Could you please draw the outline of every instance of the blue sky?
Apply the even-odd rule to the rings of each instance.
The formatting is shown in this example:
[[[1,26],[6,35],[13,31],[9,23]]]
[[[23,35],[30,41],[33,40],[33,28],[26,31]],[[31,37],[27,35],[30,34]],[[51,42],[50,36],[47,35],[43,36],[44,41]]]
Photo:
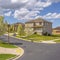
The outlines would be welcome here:
[[[0,0],[0,15],[4,16],[4,20],[7,20],[9,22],[7,23],[13,24],[11,23],[22,22],[23,23],[29,20],[33,19],[42,18],[46,20],[51,21],[53,23],[53,27],[55,27],[60,26],[60,0]]]

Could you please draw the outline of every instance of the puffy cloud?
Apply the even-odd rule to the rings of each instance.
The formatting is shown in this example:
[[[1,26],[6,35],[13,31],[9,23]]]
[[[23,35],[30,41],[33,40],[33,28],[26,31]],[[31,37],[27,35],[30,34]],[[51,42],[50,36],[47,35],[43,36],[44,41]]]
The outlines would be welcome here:
[[[24,18],[28,20],[29,19],[36,19],[34,18],[38,15],[39,11],[29,11],[31,12],[26,15],[25,16]]]
[[[14,17],[18,19],[20,18],[21,20],[26,14],[30,13],[28,12],[30,11],[25,8],[22,8],[18,10],[15,10]]]
[[[20,9],[15,11],[14,16],[15,18],[20,19],[29,19],[33,18],[38,15],[39,11],[30,11],[24,8],[22,8]]]
[[[36,18],[33,19],[41,18],[45,19],[51,22],[53,22],[58,19],[60,19],[60,13],[46,13],[48,14],[42,16],[38,15],[34,17]]]
[[[37,13],[41,13],[39,12],[44,9],[46,7],[52,4],[50,3],[52,2],[41,2],[40,0],[36,1],[38,0],[28,0],[30,1],[27,0],[27,4],[22,8],[24,9],[21,8],[17,10],[15,10],[14,17],[18,19],[30,19],[34,18],[39,14]]]
[[[60,0],[0,0],[0,6],[3,10],[4,8],[3,12],[5,10],[10,10],[11,9],[15,10],[13,14],[14,18],[20,19],[24,19],[37,18],[37,16],[40,17],[42,16],[38,16],[38,13],[40,13],[40,11],[44,9],[44,8],[49,6],[54,2],[60,2]],[[49,17],[47,18],[51,18],[51,16],[54,17],[55,15],[55,18],[58,18],[60,15],[57,15],[56,17],[56,13],[53,14],[49,13],[47,14],[46,15],[46,16],[43,17],[46,18],[47,15]],[[12,14],[11,11],[7,13],[4,13],[5,16],[10,16]],[[0,11],[2,12],[2,10]],[[23,7],[23,8],[22,9],[22,7]],[[0,12],[0,14],[1,14],[1,13]],[[50,16],[49,16],[49,15],[50,15]]]
[[[36,8],[36,7],[40,8],[49,6],[51,3],[52,2],[41,2],[41,0],[1,0],[0,3],[0,7],[7,9],[12,9],[23,8],[21,7],[32,9],[33,7]]]
[[[28,6],[31,7],[36,5],[36,6],[40,6],[41,7],[41,6],[45,6],[45,7],[51,4],[52,2],[60,2],[60,0],[44,0],[44,1],[43,0],[0,0],[0,5],[1,7],[9,9],[8,8],[13,8],[14,9],[14,8],[20,8],[22,6],[24,7],[24,6]],[[43,1],[43,2],[42,1]],[[46,2],[47,2],[47,3]],[[45,4],[46,3],[46,4]]]
[[[40,0],[36,1],[38,0],[29,0],[25,6],[24,7],[31,10],[44,10],[42,9],[48,6],[51,5],[51,2],[43,2]]]
[[[25,6],[25,3],[23,3],[19,0],[20,2],[13,0],[17,3],[14,3],[10,0],[1,0],[0,3],[0,7],[4,8],[5,9],[15,9]]]
[[[17,0],[11,0],[12,3],[17,3],[19,1]]]
[[[7,16],[11,16],[12,11],[11,13],[11,11],[8,12],[3,15]]]
[[[51,22],[53,22],[58,19],[60,19],[60,13],[55,13],[57,12],[53,13],[47,13],[47,14],[42,16],[38,15],[33,19],[42,18],[48,20]]]
[[[27,0],[11,0],[12,3],[19,3],[17,2],[21,3],[25,3],[29,1]]]
[[[60,13],[49,13],[45,15],[44,14],[43,18],[50,19],[55,19],[60,18]]]
[[[0,8],[0,16],[3,16],[3,10],[4,9]]]

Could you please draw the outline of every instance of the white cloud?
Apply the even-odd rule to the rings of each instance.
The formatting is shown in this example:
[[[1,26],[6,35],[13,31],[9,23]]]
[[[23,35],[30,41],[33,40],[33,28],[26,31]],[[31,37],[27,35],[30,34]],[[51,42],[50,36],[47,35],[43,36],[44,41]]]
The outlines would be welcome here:
[[[33,19],[38,15],[39,11],[30,11],[30,13],[29,13],[23,18],[28,19]]]
[[[14,3],[18,2],[18,0],[11,0],[12,3]]]
[[[60,13],[48,13],[45,15],[40,17],[42,17],[48,19],[56,19],[60,18]]]
[[[39,0],[0,0],[0,7],[6,10],[11,9],[15,10],[15,12],[13,14],[14,18],[21,19],[28,19],[33,18],[42,17],[38,15],[39,12],[40,14],[41,10],[42,10],[46,7],[50,6],[53,2],[59,2],[60,0],[43,0],[45,1]],[[43,16],[45,18],[53,18],[55,15],[55,19],[56,18],[60,17],[60,14],[57,15],[57,13],[52,13],[54,14],[51,13],[49,13]],[[6,16],[10,16],[12,14],[11,11],[10,12],[3,14]],[[22,7],[23,7],[23,8],[22,9]]]
[[[3,16],[3,10],[0,6],[0,16]]]
[[[15,18],[20,19],[30,19],[34,18],[38,15],[39,11],[30,11],[24,8],[23,8],[19,10],[17,10],[15,11],[14,16]]]
[[[8,12],[3,15],[7,16],[11,16],[12,11],[11,13],[11,11]]]
[[[1,0],[0,5],[2,8],[9,9],[15,9],[20,8],[24,7],[22,8],[33,9],[33,8],[36,9],[34,8],[40,9],[38,8],[46,7],[52,4],[51,3],[51,2],[46,1],[48,2],[43,2],[40,0]]]
[[[26,8],[22,8],[20,9],[15,11],[14,16],[15,18],[20,19],[18,18],[23,18],[25,15],[29,13],[29,9],[28,11]]]
[[[30,0],[21,0],[22,3],[25,3],[29,1]]]
[[[39,12],[44,9],[46,7],[52,4],[50,3],[52,2],[41,2],[40,0],[36,1],[38,0],[28,0],[30,1],[26,0],[27,2],[25,6],[24,7],[17,10],[15,10],[14,17],[18,19],[27,19],[34,18],[39,14],[37,13],[41,13]]]
[[[11,0],[12,3],[24,3],[28,2],[28,0]]]

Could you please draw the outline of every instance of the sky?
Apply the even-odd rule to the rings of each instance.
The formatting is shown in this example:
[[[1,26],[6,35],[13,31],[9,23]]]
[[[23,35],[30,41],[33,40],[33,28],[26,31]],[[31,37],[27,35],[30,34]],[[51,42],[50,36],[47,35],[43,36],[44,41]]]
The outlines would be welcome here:
[[[42,18],[53,23],[53,25],[52,23],[53,28],[59,26],[60,26],[60,0],[0,0],[0,16],[4,16],[4,20],[11,24],[13,23],[20,22],[25,23],[25,22],[33,19]]]

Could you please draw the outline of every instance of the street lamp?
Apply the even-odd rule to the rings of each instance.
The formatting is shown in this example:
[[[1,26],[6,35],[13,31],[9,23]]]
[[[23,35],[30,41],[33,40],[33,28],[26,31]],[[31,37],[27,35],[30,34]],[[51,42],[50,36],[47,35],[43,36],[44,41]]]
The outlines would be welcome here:
[[[8,24],[8,44],[9,42],[9,30],[10,24]]]

